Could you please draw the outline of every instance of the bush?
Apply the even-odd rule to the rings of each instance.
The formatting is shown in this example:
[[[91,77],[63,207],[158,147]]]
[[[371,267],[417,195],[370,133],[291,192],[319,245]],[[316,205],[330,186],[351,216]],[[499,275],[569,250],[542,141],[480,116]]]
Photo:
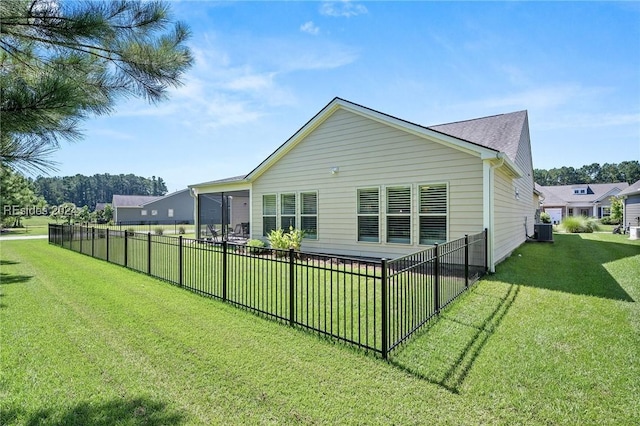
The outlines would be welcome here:
[[[271,231],[267,237],[269,241],[271,248],[284,250],[289,248],[289,243],[287,235],[280,227],[278,229]]]
[[[248,252],[252,254],[259,254],[265,251],[265,244],[263,241],[256,239],[251,239],[247,241],[246,245],[248,248]]]
[[[133,228],[128,228],[126,231],[127,236],[133,236],[135,233],[135,229]]]
[[[572,233],[591,233],[600,230],[596,219],[592,218],[588,218],[581,216],[570,216],[564,218],[561,223],[561,227],[565,232]]]
[[[540,221],[543,223],[551,223],[551,217],[549,213],[545,212],[541,212],[540,215]]]
[[[606,217],[604,217],[600,219],[600,223],[604,225],[618,225],[621,223],[621,219],[617,218],[614,218],[610,216]]]
[[[180,226],[179,228],[178,226],[178,233],[181,234],[185,234],[186,232],[186,228],[184,226]]]
[[[162,227],[156,227],[154,230],[155,235],[156,235],[160,236],[164,234],[162,233],[164,232]]]
[[[301,247],[302,240],[304,235],[303,231],[290,227],[288,232],[284,232],[281,228],[271,231],[269,234],[268,239],[272,248],[276,249],[285,250],[292,249],[299,251]]]

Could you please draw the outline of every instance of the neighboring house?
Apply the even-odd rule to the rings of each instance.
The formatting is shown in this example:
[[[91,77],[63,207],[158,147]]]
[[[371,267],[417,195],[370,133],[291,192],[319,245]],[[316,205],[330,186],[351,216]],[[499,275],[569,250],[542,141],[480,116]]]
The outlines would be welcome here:
[[[192,223],[194,216],[194,203],[190,193],[189,188],[163,196],[113,195],[112,204],[114,213],[113,221],[117,224],[121,223],[158,224],[187,223]]]
[[[540,186],[536,184],[535,188],[541,193],[541,209],[550,215],[553,223],[559,223],[564,217],[571,216],[583,216],[600,218],[609,216],[611,204],[610,198],[617,195],[623,190],[629,186],[628,183],[610,183],[606,184],[584,184],[553,186]]]
[[[622,198],[623,204],[623,223],[625,227],[630,226],[640,226],[640,179],[619,193],[618,197]]]
[[[202,200],[215,194],[220,200],[232,226],[245,220],[250,223],[250,236],[264,240],[271,230],[291,226],[304,230],[303,250],[366,257],[396,257],[488,228],[489,266],[491,270],[532,234],[535,214],[532,162],[527,113],[523,111],[428,127],[412,123],[336,97],[281,146],[246,176],[190,185],[196,199],[196,212],[200,212]],[[206,219],[197,213],[198,233],[206,227]]]
[[[94,210],[96,212],[103,211],[108,203],[98,202],[95,207]]]

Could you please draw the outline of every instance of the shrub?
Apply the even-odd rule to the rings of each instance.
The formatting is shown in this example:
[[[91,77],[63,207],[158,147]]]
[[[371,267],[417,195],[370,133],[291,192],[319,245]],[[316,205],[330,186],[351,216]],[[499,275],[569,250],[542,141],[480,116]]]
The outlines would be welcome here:
[[[269,233],[268,239],[272,248],[277,249],[285,250],[292,249],[299,251],[301,247],[302,239],[304,235],[303,231],[290,227],[288,232],[284,232],[281,228],[274,230]]]
[[[180,226],[178,229],[178,233],[181,234],[185,234],[186,232],[186,228],[184,226]]]
[[[265,251],[265,244],[263,241],[256,239],[251,239],[247,241],[246,245],[248,248],[248,252],[254,254],[259,254]]]
[[[289,249],[289,242],[287,237],[284,231],[280,227],[278,229],[271,231],[267,237],[269,241],[271,247],[275,249]]]
[[[164,232],[162,227],[156,227],[154,230],[155,235],[159,235],[159,236],[163,235],[163,231]]]
[[[618,225],[621,223],[621,219],[617,218],[614,218],[610,216],[606,217],[604,217],[600,219],[600,223],[604,225]]]
[[[572,233],[591,233],[595,231],[599,230],[598,224],[596,219],[592,218],[588,218],[581,216],[570,216],[564,218],[561,223],[561,228],[565,230],[565,232]]]
[[[541,212],[540,215],[540,221],[543,223],[551,223],[551,217],[549,213],[545,212]]]
[[[135,233],[135,229],[133,228],[128,228],[126,231],[127,235],[129,236],[133,236]]]

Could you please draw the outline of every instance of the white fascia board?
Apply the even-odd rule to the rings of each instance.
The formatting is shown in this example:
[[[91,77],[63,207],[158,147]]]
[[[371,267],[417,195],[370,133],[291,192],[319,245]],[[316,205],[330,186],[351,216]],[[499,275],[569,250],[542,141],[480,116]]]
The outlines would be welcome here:
[[[229,182],[213,183],[215,182],[197,184],[193,185],[189,185],[192,196],[204,193],[229,192],[234,191],[247,190],[251,190],[251,183],[245,180],[237,182]]]

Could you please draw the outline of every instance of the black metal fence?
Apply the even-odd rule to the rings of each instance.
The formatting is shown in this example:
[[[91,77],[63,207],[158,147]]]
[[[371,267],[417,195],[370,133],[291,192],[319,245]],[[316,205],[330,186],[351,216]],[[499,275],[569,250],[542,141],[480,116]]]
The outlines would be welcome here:
[[[165,280],[200,294],[216,298],[292,325],[308,329],[380,354],[384,358],[486,272],[486,232],[432,247],[415,254],[392,260],[367,260],[358,258],[244,246],[225,241],[217,242],[93,227],[50,224],[49,229],[49,243],[104,260]]]

